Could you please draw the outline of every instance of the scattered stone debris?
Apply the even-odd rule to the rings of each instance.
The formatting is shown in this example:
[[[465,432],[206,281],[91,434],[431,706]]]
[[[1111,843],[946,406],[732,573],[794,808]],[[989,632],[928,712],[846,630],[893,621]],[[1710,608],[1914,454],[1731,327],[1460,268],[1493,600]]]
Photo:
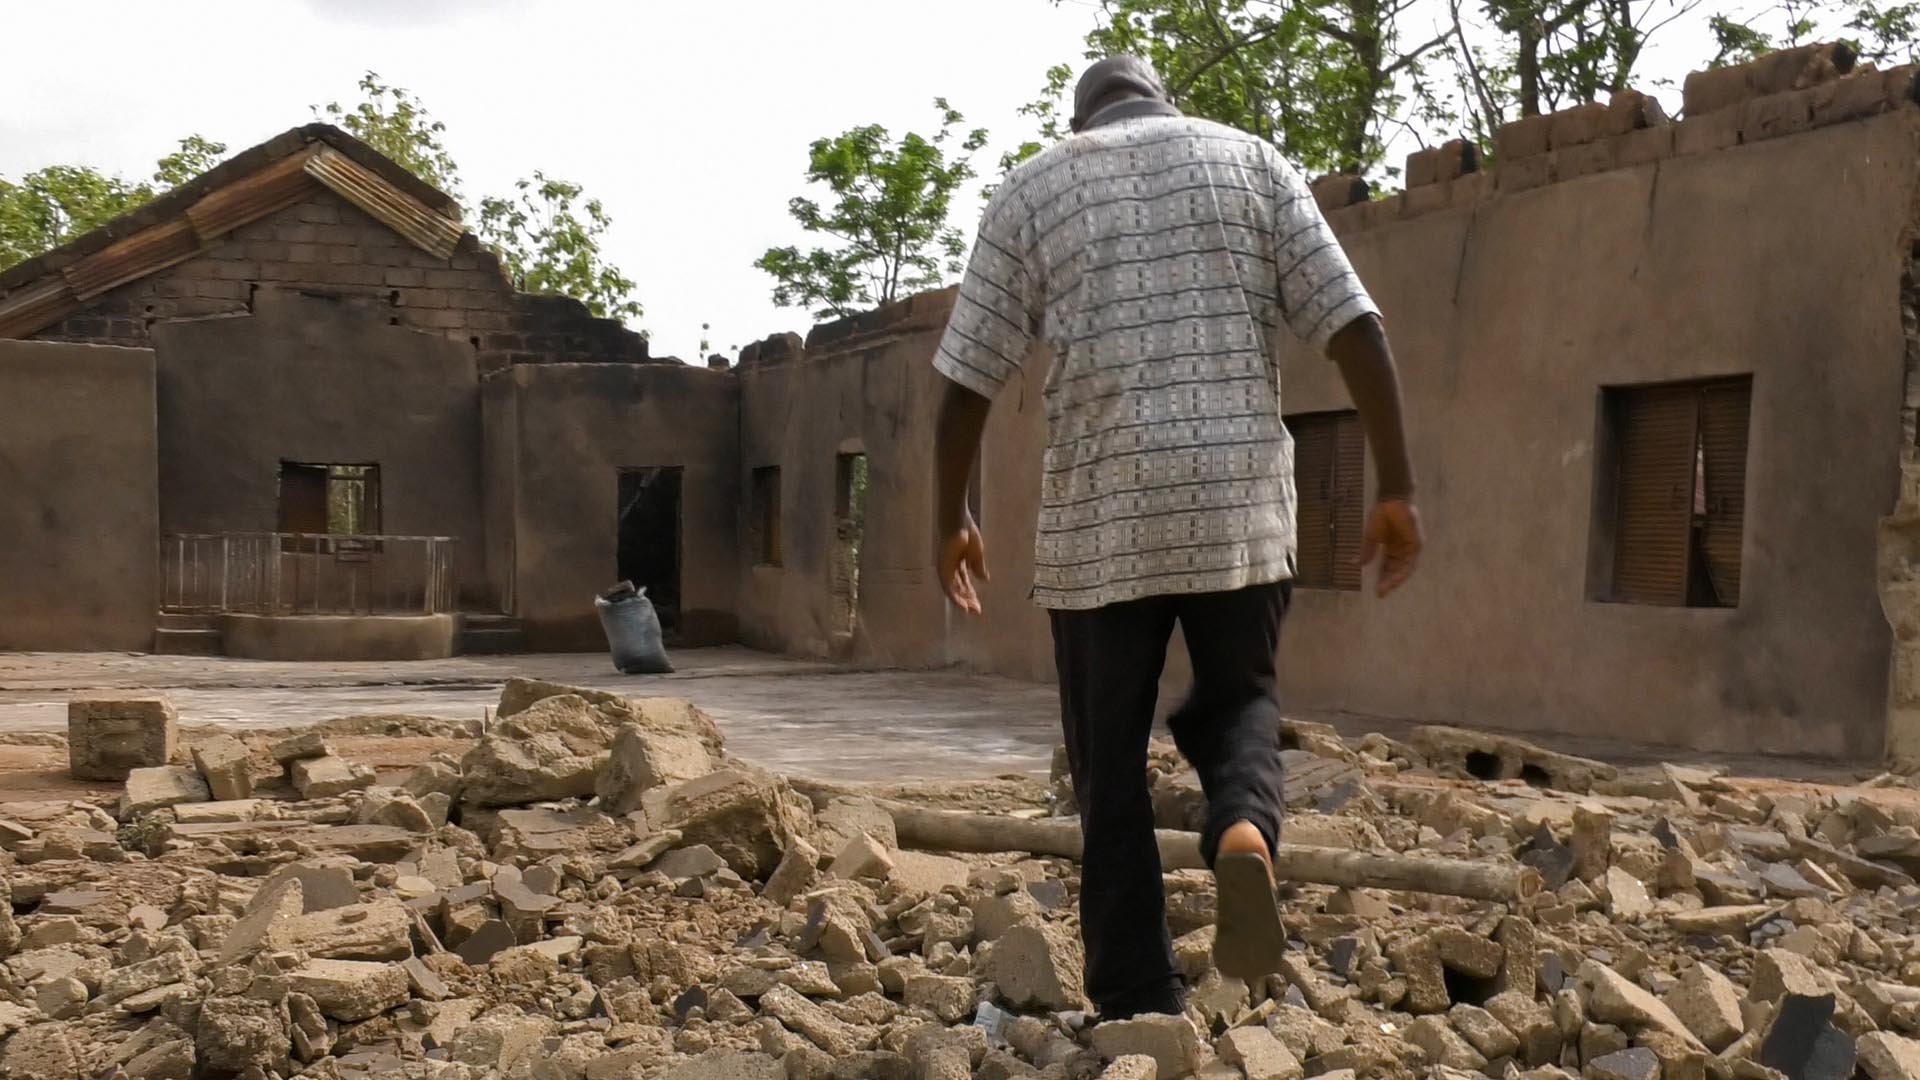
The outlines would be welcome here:
[[[1510,902],[1295,882],[1283,914],[1291,946],[1280,971],[1250,987],[1212,970],[1212,887],[1203,871],[1168,873],[1169,910],[1189,1011],[1095,1023],[1083,994],[1075,864],[1059,857],[901,850],[900,805],[954,806],[904,784],[864,793],[787,779],[728,758],[718,728],[692,705],[514,679],[489,727],[461,731],[471,748],[385,777],[339,751],[341,724],[275,739],[202,732],[181,747],[165,700],[75,701],[69,717],[73,773],[125,783],[115,800],[0,804],[0,1077],[421,1077],[433,1080],[835,1080],[839,1078],[1121,1080],[1413,1080],[1572,1080],[1920,1080],[1920,796],[1896,777],[1843,788],[1750,781],[1675,765],[1621,770],[1505,737],[1441,727],[1347,741],[1322,724],[1287,723],[1289,843],[1532,867],[1547,887]],[[1156,743],[1148,763],[1157,823],[1178,830],[1204,819],[1204,797],[1170,746]],[[1031,819],[1049,809],[1035,796],[972,793],[967,807]]]

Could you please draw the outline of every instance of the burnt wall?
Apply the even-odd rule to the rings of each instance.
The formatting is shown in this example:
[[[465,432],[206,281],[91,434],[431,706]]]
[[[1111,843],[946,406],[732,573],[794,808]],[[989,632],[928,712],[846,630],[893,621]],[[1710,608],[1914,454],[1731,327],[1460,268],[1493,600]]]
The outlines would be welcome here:
[[[150,345],[152,328],[168,320],[247,311],[254,291],[262,287],[361,298],[386,306],[385,319],[448,339],[470,350],[480,371],[498,370],[514,363],[647,360],[646,340],[612,320],[593,318],[584,306],[571,298],[516,293],[497,262],[469,233],[449,260],[423,251],[337,194],[316,185],[307,199],[238,228],[185,262],[105,292],[65,319],[33,335],[38,339],[138,346]]]
[[[463,601],[488,604],[481,507],[481,431],[478,381],[472,349],[440,336],[392,324],[384,306],[261,288],[248,315],[156,323],[150,330],[158,360],[161,525],[166,534],[274,531],[278,526],[280,463],[378,464],[380,471],[380,533],[449,536],[456,538],[455,563]]]
[[[1886,741],[1890,635],[1877,591],[1875,533],[1897,498],[1904,374],[1901,292],[1920,163],[1909,73],[1872,73],[1669,125],[1645,113],[1536,124],[1541,144],[1492,173],[1450,176],[1434,168],[1410,192],[1329,213],[1362,275],[1383,308],[1402,367],[1430,546],[1415,583],[1387,603],[1366,593],[1300,589],[1282,643],[1290,706],[1707,748],[1860,757],[1879,755]],[[782,466],[783,566],[744,566],[740,595],[743,638],[762,647],[817,655],[833,652],[833,456],[864,448],[873,468],[856,658],[910,666],[957,662],[986,671],[1045,679],[1053,668],[1045,619],[1027,600],[1043,421],[1041,356],[996,401],[985,448],[985,530],[993,572],[981,621],[949,615],[938,600],[930,564],[932,418],[940,384],[929,368],[945,309],[936,295],[749,352],[742,359],[742,492],[755,466]],[[1740,605],[1727,610],[1600,603],[1590,594],[1602,387],[1736,374],[1753,376]],[[1286,412],[1348,407],[1335,369],[1289,345],[1283,357]],[[1176,640],[1167,684],[1177,691],[1186,670]]]
[[[0,340],[0,491],[7,493],[0,500],[0,650],[146,650],[152,646],[159,600],[154,355],[149,350]]]
[[[488,512],[494,519],[513,521],[511,556],[512,591],[530,650],[602,650],[606,644],[593,605],[594,596],[616,581],[619,473],[621,469],[666,466],[682,468],[680,644],[715,644],[736,641],[738,388],[726,373],[663,362],[645,365],[551,364],[518,365],[485,381],[487,440],[490,462],[487,472]]]

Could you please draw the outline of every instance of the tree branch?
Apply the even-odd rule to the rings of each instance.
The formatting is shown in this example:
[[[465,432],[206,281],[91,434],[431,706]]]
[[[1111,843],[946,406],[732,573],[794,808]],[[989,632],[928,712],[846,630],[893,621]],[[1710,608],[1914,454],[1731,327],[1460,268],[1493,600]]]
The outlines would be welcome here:
[[[1238,39],[1224,44],[1193,70],[1167,88],[1171,97],[1179,99],[1207,72],[1242,49],[1270,38],[1278,34],[1282,28],[1277,23],[1262,30],[1241,35]]]
[[[1427,52],[1444,44],[1453,34],[1451,28],[1413,50],[1402,55],[1382,71],[1382,76],[1391,76],[1415,62]]]

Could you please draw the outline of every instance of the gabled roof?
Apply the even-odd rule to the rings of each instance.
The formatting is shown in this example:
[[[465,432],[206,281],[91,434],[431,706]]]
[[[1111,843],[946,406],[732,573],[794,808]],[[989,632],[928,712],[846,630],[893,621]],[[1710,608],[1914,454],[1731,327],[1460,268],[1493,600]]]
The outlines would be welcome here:
[[[209,171],[59,247],[0,272],[0,339],[26,337],[52,324],[107,291],[193,257],[235,229],[309,197],[317,186],[334,191],[416,246],[440,258],[450,258],[465,231],[456,201],[356,138],[331,125],[316,123],[293,129],[238,154]]]

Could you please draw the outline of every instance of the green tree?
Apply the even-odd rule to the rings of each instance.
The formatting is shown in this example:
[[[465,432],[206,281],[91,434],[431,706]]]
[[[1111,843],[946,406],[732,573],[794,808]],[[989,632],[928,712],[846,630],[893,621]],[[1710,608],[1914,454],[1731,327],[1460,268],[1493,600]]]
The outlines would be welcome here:
[[[153,199],[156,195],[211,168],[225,152],[225,146],[194,134],[180,141],[178,150],[158,160],[152,182],[131,182],[86,165],[49,165],[12,181],[0,176],[0,269],[41,254]]]
[[[459,197],[458,167],[441,140],[446,129],[409,90],[385,83],[377,72],[366,71],[357,83],[363,99],[349,107],[338,102],[312,107],[313,114],[336,125],[404,167],[429,184],[450,195]]]
[[[579,184],[551,178],[536,169],[531,178],[518,180],[514,196],[483,198],[480,203],[477,234],[497,252],[521,291],[567,295],[581,300],[596,316],[632,320],[642,316],[642,306],[631,296],[636,284],[601,257],[600,244],[611,221],[599,200],[585,198]]]
[[[831,194],[830,206],[803,196],[790,200],[789,212],[805,231],[830,236],[839,243],[802,252],[797,246],[770,248],[754,265],[775,277],[774,301],[781,306],[809,306],[819,318],[839,318],[939,284],[962,269],[966,243],[960,231],[947,223],[954,193],[976,175],[970,159],[987,141],[985,129],[972,129],[959,138],[954,156],[947,152],[965,118],[943,98],[934,100],[942,123],[931,139],[910,131],[896,143],[884,126],[868,125],[811,143],[807,181],[825,186]]]
[[[1272,140],[1308,172],[1365,172],[1381,164],[1386,136],[1396,127],[1431,116],[1439,107],[1438,99],[1424,91],[1425,65],[1447,46],[1450,30],[1408,44],[1400,30],[1416,0],[1103,0],[1099,24],[1086,37],[1086,58],[1135,53],[1155,64],[1175,102],[1188,114],[1212,119]],[[1055,136],[1069,74],[1059,67],[1048,72],[1047,96],[1022,111],[1041,118]]]
[[[1711,64],[1716,67],[1744,63],[1768,51],[1821,41],[1842,40],[1854,48],[1860,59],[1880,64],[1913,62],[1920,54],[1916,36],[1920,29],[1920,2],[1881,3],[1876,0],[1860,0],[1848,7],[1825,5],[1813,0],[1784,0],[1741,21],[1719,13],[1708,19],[1718,50]]]

